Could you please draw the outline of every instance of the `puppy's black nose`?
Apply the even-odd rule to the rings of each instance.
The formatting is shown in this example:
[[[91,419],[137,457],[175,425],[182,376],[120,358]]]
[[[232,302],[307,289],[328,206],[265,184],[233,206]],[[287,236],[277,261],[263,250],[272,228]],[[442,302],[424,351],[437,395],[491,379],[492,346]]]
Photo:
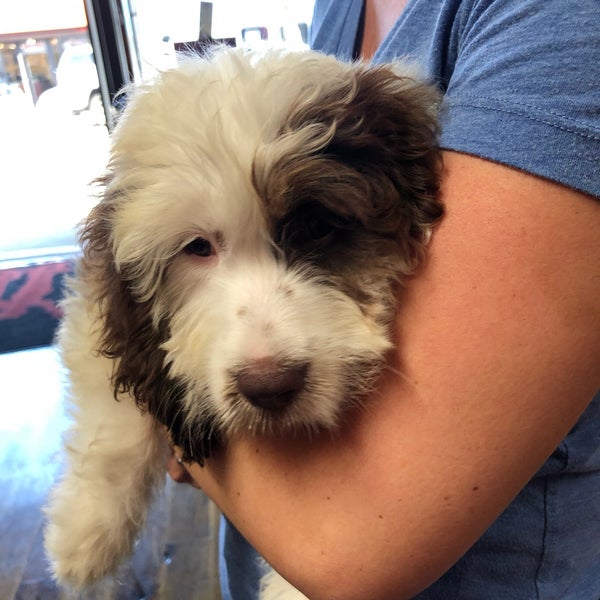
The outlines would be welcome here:
[[[255,360],[243,367],[235,376],[236,381],[239,392],[248,399],[251,404],[267,410],[274,410],[283,408],[293,402],[303,387],[308,369],[308,363],[303,362],[295,363],[279,363],[268,357]]]

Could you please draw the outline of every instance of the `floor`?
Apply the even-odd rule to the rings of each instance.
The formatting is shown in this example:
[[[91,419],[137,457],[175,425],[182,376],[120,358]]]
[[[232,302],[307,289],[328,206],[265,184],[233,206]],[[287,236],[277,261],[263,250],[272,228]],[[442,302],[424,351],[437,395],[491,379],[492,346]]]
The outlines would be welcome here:
[[[42,510],[49,488],[60,472],[61,464],[60,440],[67,421],[64,411],[60,364],[53,348],[43,348],[0,355],[0,379],[2,386],[0,403],[0,600],[7,600],[143,600],[219,600],[217,565],[218,511],[202,493],[188,486],[167,481],[165,492],[156,500],[144,533],[137,545],[133,556],[115,577],[107,578],[84,593],[78,593],[57,587],[49,575],[42,542],[44,519]]]

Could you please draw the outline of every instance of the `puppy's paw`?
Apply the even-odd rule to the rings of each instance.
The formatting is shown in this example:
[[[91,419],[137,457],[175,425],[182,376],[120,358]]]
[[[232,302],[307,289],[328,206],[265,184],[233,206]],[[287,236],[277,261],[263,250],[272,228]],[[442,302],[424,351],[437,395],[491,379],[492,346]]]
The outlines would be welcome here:
[[[64,483],[55,490],[49,506],[46,510],[49,520],[45,533],[45,543],[54,576],[60,583],[79,588],[89,585],[116,570],[119,565],[130,553],[141,524],[141,519],[127,513],[122,505],[111,501],[96,490],[81,486],[75,491]]]

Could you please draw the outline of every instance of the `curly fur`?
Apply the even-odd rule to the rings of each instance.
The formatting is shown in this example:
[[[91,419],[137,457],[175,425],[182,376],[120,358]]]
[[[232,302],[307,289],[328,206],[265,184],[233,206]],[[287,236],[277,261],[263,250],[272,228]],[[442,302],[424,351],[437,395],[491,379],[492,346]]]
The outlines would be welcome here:
[[[437,196],[440,166],[436,122],[437,94],[402,65],[346,64],[315,53],[268,52],[262,55],[223,49],[207,59],[189,58],[154,81],[129,90],[128,105],[113,135],[111,159],[102,181],[103,196],[85,223],[81,237],[83,254],[67,300],[59,341],[70,376],[75,421],[67,438],[68,470],[51,497],[46,541],[56,577],[82,587],[115,568],[128,553],[143,521],[151,495],[164,478],[158,422],[166,426],[188,460],[203,462],[214,447],[239,429],[275,436],[335,428],[343,412],[372,389],[384,365],[400,286],[422,260],[431,228],[443,213]]]

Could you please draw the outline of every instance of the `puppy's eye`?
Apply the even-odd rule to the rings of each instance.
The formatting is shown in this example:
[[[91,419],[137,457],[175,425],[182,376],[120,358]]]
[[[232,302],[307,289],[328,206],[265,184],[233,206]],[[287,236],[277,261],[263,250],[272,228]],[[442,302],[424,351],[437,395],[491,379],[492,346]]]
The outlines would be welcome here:
[[[206,239],[201,237],[197,237],[186,245],[183,250],[187,254],[196,256],[201,257],[208,257],[214,255],[215,251],[211,243]]]
[[[335,232],[335,227],[331,220],[326,219],[324,215],[316,213],[317,214],[308,215],[305,221],[306,234],[308,238],[314,241],[322,241]]]

